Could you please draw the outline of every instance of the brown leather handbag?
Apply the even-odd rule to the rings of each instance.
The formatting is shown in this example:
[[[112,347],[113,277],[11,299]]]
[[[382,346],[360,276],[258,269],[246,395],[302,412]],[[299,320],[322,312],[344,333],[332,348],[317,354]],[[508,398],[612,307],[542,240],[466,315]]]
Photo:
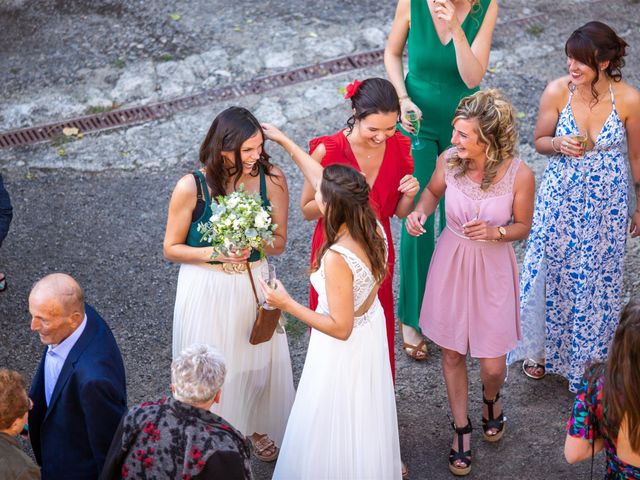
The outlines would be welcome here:
[[[260,303],[257,293],[250,265],[247,261],[247,269],[255,298],[257,307],[256,318],[251,332],[249,342],[253,345],[257,345],[261,343],[269,341],[272,337],[277,326],[282,313],[280,309],[272,309],[274,310],[265,309]]]

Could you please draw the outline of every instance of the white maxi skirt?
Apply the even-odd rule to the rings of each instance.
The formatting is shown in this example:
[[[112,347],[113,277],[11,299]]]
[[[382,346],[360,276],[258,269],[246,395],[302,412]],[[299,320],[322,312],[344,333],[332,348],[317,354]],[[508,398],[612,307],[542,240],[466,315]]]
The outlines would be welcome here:
[[[400,480],[402,471],[394,388],[389,364],[385,316],[378,299],[365,316],[360,317],[347,341],[338,340],[316,330],[312,331],[302,374],[273,477],[277,480]]]
[[[267,434],[277,445],[281,445],[286,424],[295,395],[290,358],[286,333],[275,333],[270,341],[255,346],[248,343],[256,314],[256,304],[249,277],[247,272],[227,273],[218,266],[207,266],[182,264],[179,271],[173,325],[173,358],[177,357],[182,350],[191,345],[201,343],[213,345],[222,352],[226,360],[227,374],[223,385],[220,403],[212,405],[211,411],[222,417],[247,436],[254,433]],[[261,269],[267,266],[265,260],[251,263],[259,299],[264,300],[258,281]]]

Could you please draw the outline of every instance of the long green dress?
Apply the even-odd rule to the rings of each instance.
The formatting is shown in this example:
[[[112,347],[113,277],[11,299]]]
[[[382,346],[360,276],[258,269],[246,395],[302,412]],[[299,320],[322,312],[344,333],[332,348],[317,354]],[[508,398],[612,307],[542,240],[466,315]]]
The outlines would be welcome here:
[[[408,36],[408,72],[405,80],[407,91],[413,102],[422,110],[423,116],[419,133],[420,141],[425,143],[424,148],[412,151],[414,162],[414,174],[419,181],[422,189],[427,185],[435,168],[437,158],[450,144],[452,132],[451,119],[460,100],[478,90],[468,88],[461,79],[457,66],[453,39],[445,46],[440,41],[426,0],[411,0],[411,25]],[[430,216],[425,225],[427,232],[418,238],[409,235],[403,225],[400,246],[400,284],[398,304],[399,321],[420,331],[419,318],[427,274],[437,235],[445,225],[444,204],[440,203],[438,225],[435,225],[435,215]],[[461,24],[467,39],[472,43],[482,23],[491,0],[480,0]]]

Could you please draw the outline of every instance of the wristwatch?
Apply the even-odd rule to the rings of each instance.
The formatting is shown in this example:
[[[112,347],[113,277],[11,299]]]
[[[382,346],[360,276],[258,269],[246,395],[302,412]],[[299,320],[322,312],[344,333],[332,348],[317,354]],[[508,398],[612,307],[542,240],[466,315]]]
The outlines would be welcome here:
[[[499,235],[499,239],[498,237],[497,241],[502,241],[506,234],[506,230],[504,226],[499,226],[498,229]]]

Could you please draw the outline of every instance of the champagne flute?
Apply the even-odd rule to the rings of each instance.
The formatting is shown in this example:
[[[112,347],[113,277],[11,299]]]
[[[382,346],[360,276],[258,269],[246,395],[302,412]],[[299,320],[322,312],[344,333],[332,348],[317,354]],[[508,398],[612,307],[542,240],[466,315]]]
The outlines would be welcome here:
[[[275,265],[269,264],[268,263],[261,269],[261,277],[268,286],[273,289],[277,288],[276,277],[276,270]],[[268,304],[266,301],[263,304],[263,308],[267,310],[273,310],[276,308]]]
[[[414,133],[411,135],[412,139],[411,143],[412,145],[412,149],[417,150],[424,148],[424,142],[421,142],[418,135],[420,130],[421,120],[417,112],[411,110],[407,112],[407,118],[411,124],[414,129]]]

